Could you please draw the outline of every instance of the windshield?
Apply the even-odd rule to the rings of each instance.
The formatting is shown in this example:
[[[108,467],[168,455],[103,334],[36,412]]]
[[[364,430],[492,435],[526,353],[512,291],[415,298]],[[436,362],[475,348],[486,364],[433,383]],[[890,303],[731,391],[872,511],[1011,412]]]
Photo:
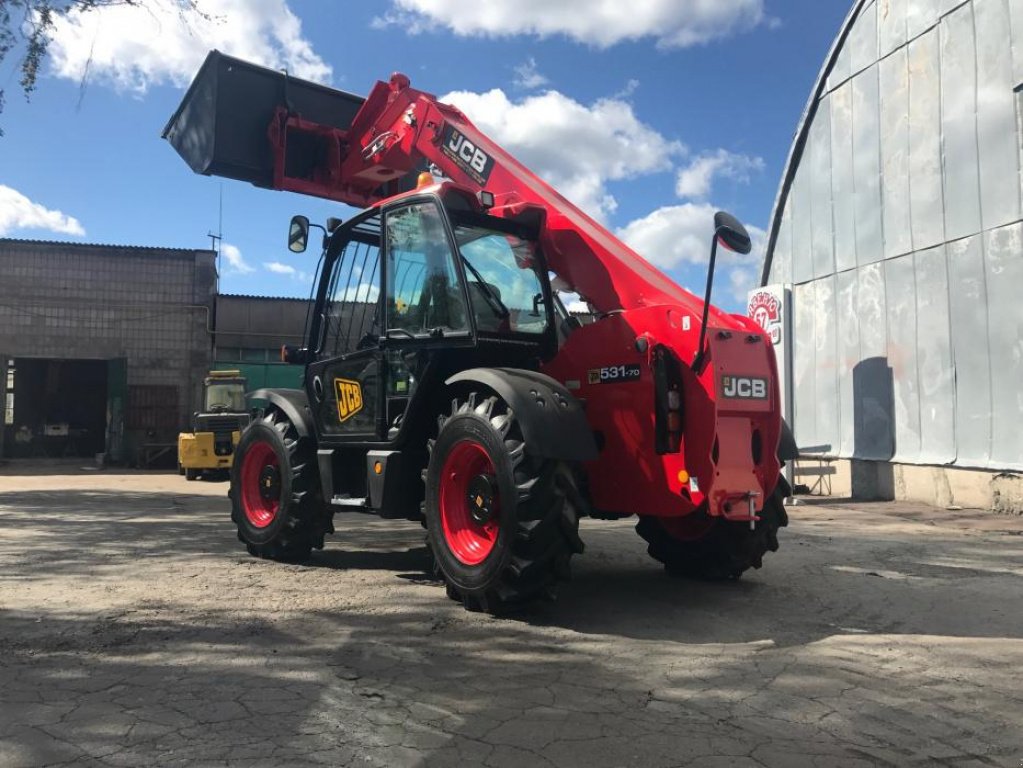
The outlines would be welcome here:
[[[519,237],[476,225],[459,224],[454,227],[455,237],[466,266],[466,277],[478,331],[489,332],[542,334],[547,328],[547,314],[544,308],[542,284],[536,269],[535,244]]]
[[[245,412],[244,384],[238,382],[212,384],[208,386],[206,394],[206,411],[218,411]]]

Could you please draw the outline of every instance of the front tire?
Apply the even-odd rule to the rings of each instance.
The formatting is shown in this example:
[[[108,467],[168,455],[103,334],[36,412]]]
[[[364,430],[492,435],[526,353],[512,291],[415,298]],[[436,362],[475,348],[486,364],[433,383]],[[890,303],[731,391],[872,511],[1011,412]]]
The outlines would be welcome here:
[[[251,423],[240,439],[231,470],[231,490],[232,518],[237,527],[239,539],[253,556],[285,561],[306,560],[312,548],[323,549],[325,534],[334,532],[330,515],[323,504],[312,441],[299,435],[295,427],[285,415],[276,409],[269,409],[263,419]]]
[[[444,579],[449,596],[462,602],[467,609],[495,613],[539,597],[552,596],[558,581],[569,578],[571,556],[584,550],[578,534],[580,500],[572,471],[563,462],[532,456],[510,408],[494,395],[480,400],[474,392],[464,401],[453,400],[451,416],[442,417],[437,440],[430,443],[430,464],[425,474],[427,539],[439,575]]]
[[[755,529],[750,531],[748,523],[728,521],[722,518],[708,520],[705,526],[697,522],[664,520],[654,517],[641,517],[636,527],[637,532],[648,542],[648,554],[663,564],[668,572],[674,575],[705,580],[737,580],[747,569],[761,569],[764,554],[779,550],[777,534],[780,528],[788,525],[788,517],[783,504],[789,484],[780,477],[777,487],[764,505]],[[699,530],[700,536],[685,535]]]

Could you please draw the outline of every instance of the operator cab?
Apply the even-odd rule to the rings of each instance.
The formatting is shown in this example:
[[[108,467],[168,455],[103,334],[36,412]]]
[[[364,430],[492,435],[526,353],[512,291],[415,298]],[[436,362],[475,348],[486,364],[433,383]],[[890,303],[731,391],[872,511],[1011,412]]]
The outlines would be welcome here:
[[[322,448],[406,444],[411,434],[421,440],[429,425],[406,422],[406,413],[437,413],[436,407],[411,408],[414,398],[430,401],[439,396],[447,376],[474,367],[510,367],[536,370],[557,348],[555,304],[545,263],[537,241],[539,227],[488,214],[475,194],[448,181],[398,196],[364,211],[326,234],[314,311],[308,324],[306,349],[291,354],[289,361],[307,363],[306,386]],[[309,223],[296,216],[289,232],[289,249],[302,251],[308,238]]]

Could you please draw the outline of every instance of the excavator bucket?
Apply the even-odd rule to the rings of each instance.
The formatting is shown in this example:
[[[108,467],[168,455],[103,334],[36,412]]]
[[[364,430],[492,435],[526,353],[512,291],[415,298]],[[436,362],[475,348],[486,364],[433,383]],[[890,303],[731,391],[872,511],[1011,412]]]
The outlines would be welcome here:
[[[272,129],[279,115],[298,118],[328,131],[346,132],[365,100],[357,96],[289,76],[285,73],[245,62],[214,50],[210,52],[162,135],[196,173],[246,181],[260,187],[281,188],[279,176],[275,183],[275,163],[284,159],[287,175],[305,176],[302,169],[316,168],[323,163],[321,141],[287,142],[287,159],[275,157],[284,144],[272,138]]]

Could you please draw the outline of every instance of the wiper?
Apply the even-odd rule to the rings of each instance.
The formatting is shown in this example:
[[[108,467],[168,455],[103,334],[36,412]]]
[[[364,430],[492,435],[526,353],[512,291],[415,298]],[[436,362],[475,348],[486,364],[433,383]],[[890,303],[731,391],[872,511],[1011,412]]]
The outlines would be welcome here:
[[[510,315],[510,311],[476,269],[464,256],[461,257],[465,266],[471,271],[482,291],[484,297],[493,309],[502,320],[507,319]]]
[[[396,339],[413,339],[415,340],[443,336],[443,329],[439,328],[433,328],[423,332],[415,333],[403,328],[391,328],[386,330],[384,334],[385,338],[393,340]]]

